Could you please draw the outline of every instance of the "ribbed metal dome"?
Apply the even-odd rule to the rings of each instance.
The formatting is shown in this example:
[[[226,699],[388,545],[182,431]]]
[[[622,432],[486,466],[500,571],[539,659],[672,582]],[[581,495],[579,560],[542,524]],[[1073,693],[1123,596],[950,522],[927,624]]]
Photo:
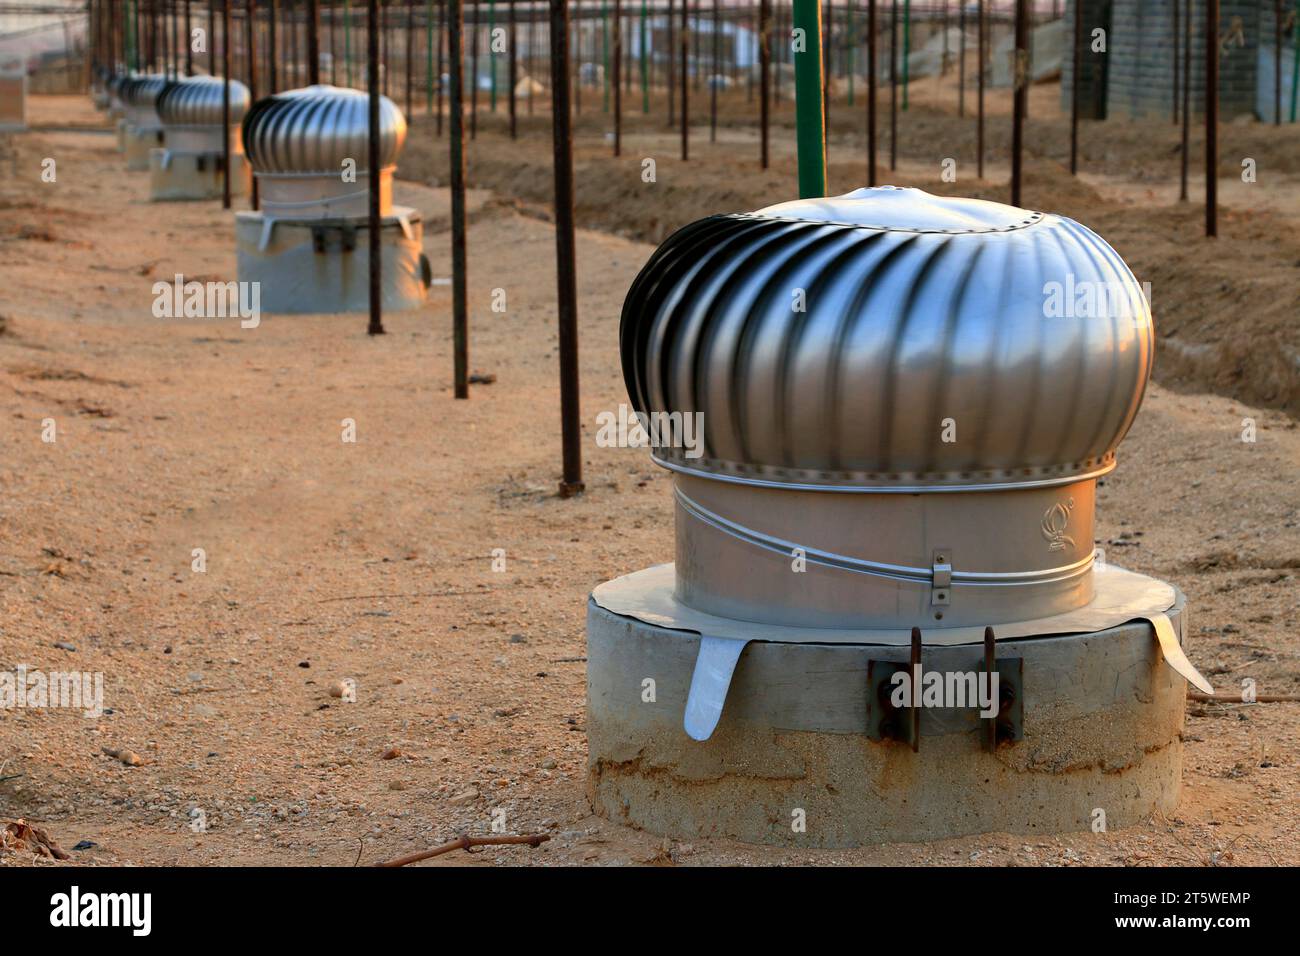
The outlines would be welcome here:
[[[285,92],[259,100],[246,115],[243,124],[243,137],[247,154],[256,173],[338,174],[343,161],[350,158],[356,162],[358,174],[368,172],[368,94],[355,90],[319,85]],[[385,168],[393,165],[404,143],[408,124],[400,110],[388,97],[380,97],[380,166]]]
[[[784,203],[749,214],[712,216],[677,231],[656,251],[627,293],[620,334],[624,378],[634,406],[640,412],[703,412],[703,457],[687,458],[681,449],[656,448],[657,461],[680,471],[753,483],[872,490],[930,490],[1046,484],[1107,472],[1140,404],[1153,361],[1154,331],[1144,292],[1117,253],[1095,233],[1070,219],[983,201],[932,196],[920,190],[883,187],[826,199]]]
[[[223,118],[224,81],[219,78],[204,76],[193,76],[168,83],[157,98],[157,113],[166,127],[221,126]],[[230,83],[230,118],[232,125],[240,122],[249,108],[250,98],[248,88],[243,84],[232,79]]]
[[[122,82],[119,92],[120,97],[127,106],[146,109],[155,107],[159,96],[169,81],[165,75],[159,74],[133,75]]]

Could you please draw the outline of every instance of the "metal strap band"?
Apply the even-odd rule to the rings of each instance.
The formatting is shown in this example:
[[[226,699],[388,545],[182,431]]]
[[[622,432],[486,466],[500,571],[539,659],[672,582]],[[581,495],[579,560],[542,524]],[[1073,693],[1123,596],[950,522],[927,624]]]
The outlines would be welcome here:
[[[826,567],[900,580],[930,583],[933,577],[932,568],[889,564],[823,551],[763,533],[736,523],[705,508],[685,494],[680,488],[675,488],[676,500],[687,514],[746,543],[772,552],[790,556],[798,549],[808,562]],[[1040,584],[1069,579],[1087,573],[1092,568],[1095,552],[1071,564],[1040,570],[1020,572],[986,572],[951,570],[952,584],[956,586],[1011,586]]]

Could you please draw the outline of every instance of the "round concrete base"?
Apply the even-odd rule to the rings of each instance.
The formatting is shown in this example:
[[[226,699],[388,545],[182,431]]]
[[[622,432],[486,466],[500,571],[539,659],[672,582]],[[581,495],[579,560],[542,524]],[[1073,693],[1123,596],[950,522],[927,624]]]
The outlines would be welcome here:
[[[997,659],[1023,658],[1023,739],[988,753],[981,748],[980,724],[973,710],[922,709],[918,753],[904,743],[867,738],[867,661],[907,661],[908,647],[750,642],[738,662],[720,723],[711,738],[700,743],[686,736],[681,722],[700,641],[695,633],[656,627],[588,603],[588,679],[589,795],[598,813],[660,835],[678,838],[725,837],[748,842],[824,848],[887,842],[932,840],[983,832],[1048,833],[1129,826],[1154,811],[1172,811],[1179,797],[1186,684],[1163,660],[1151,626],[1143,620],[1085,634],[998,641]],[[930,671],[979,671],[983,660],[979,645],[926,646],[921,664]],[[1184,601],[1181,594],[1167,614],[1181,637]]]
[[[274,314],[318,314],[367,311],[369,307],[369,236],[367,219],[278,220],[261,212],[237,212],[235,224],[237,269],[239,281],[259,283],[262,311]],[[419,212],[405,207],[395,207],[380,220],[381,294],[384,312],[418,309],[426,303],[430,269],[422,250],[423,226]]]

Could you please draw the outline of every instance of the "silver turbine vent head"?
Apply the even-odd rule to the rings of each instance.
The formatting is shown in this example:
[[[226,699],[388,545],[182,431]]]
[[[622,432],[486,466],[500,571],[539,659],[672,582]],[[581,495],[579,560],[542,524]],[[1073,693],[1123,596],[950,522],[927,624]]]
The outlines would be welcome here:
[[[1093,600],[1095,488],[1137,412],[1153,363],[1154,333],[1148,302],[1135,278],[1114,250],[1090,230],[1066,218],[983,201],[932,196],[920,190],[885,187],[703,219],[676,232],[652,256],[627,294],[620,331],[623,372],[634,410],[645,415],[655,460],[675,471],[676,597],[690,607],[729,618],[802,627],[957,627],[1039,619],[1081,607]]]
[[[879,187],[830,198],[787,202],[747,214],[710,216],[675,233],[659,248],[633,284],[624,305],[620,336],[625,383],[637,411],[703,413],[703,455],[693,460],[673,449],[656,449],[655,456],[667,466],[740,481],[817,486],[973,486],[1051,483],[1113,469],[1115,450],[1135,417],[1153,364],[1154,329],[1144,292],[1119,255],[1094,232],[1069,219],[986,201],[935,196],[912,188]]]
[[[121,85],[120,94],[126,106],[145,110],[153,110],[162,91],[169,81],[164,74],[137,74],[124,79]]]
[[[158,96],[156,108],[163,125],[167,127],[221,127],[223,119],[223,102],[225,82],[220,78],[205,76],[192,76],[168,83]],[[248,88],[241,82],[230,80],[230,121],[232,125],[240,123],[249,107],[250,99]]]
[[[345,160],[353,160],[359,173],[368,172],[368,93],[323,84],[281,93],[259,100],[245,116],[243,130],[245,147],[255,172],[261,174],[327,174],[337,177]],[[380,97],[380,170],[394,166],[406,136],[407,124],[401,111],[388,97]]]

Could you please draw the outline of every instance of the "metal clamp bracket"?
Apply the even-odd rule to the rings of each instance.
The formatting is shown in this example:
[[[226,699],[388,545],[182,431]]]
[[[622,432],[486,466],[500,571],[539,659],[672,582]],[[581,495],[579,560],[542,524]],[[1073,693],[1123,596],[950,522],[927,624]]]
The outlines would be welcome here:
[[[986,627],[984,635],[984,671],[990,681],[993,673],[997,673],[998,704],[997,713],[990,717],[981,717],[983,745],[986,751],[993,753],[1001,743],[1021,741],[1024,736],[1023,719],[1024,701],[1023,658],[996,660],[995,635],[992,627]]]
[[[867,737],[877,741],[894,741],[910,745],[914,753],[919,751],[920,725],[923,691],[917,684],[917,675],[922,673],[922,636],[919,628],[913,627],[911,638],[911,650],[908,662],[869,659],[867,670]],[[987,717],[976,711],[982,748],[991,753],[1001,745],[1024,739],[1024,687],[1022,658],[996,659],[994,630],[989,626],[984,633],[982,676],[986,687],[994,686],[992,675],[996,674],[997,701],[995,714]],[[894,692],[905,681],[908,688],[907,706],[894,705]],[[895,677],[900,673],[906,676],[901,681]],[[977,701],[969,706],[979,707]]]
[[[951,603],[952,569],[951,550],[944,548],[939,548],[934,551],[931,569],[931,606],[947,606]]]
[[[319,254],[328,251],[332,246],[347,252],[354,251],[357,244],[356,240],[357,230],[356,226],[346,223],[335,226],[315,224],[311,226],[312,239],[314,251]]]

